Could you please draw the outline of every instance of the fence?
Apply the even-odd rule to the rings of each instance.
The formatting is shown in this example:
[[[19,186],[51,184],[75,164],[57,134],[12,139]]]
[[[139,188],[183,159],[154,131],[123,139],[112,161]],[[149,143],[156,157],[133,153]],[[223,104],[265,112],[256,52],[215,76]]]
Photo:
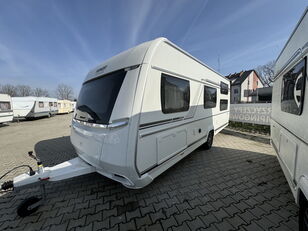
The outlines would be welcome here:
[[[265,125],[270,125],[271,105],[271,103],[258,103],[254,104],[230,104],[230,121],[247,123]]]

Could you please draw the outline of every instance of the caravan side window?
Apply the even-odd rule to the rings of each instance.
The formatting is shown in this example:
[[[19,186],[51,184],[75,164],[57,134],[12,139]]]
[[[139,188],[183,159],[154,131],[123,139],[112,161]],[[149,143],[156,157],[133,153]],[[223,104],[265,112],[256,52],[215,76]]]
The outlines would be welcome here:
[[[57,102],[54,102],[54,107],[57,107]]]
[[[220,93],[223,94],[228,95],[228,84],[227,84],[223,82],[221,82],[220,85]]]
[[[49,106],[52,107],[53,105],[53,103],[51,102],[49,102]]]
[[[204,86],[204,107],[205,109],[214,108],[216,107],[217,99],[217,89],[215,88],[210,87],[206,86]]]
[[[220,102],[220,111],[227,110],[228,108],[228,100],[224,99],[221,99]]]
[[[11,106],[10,102],[0,102],[0,111],[7,111],[11,110]]]
[[[161,102],[162,112],[165,113],[174,113],[179,112],[188,111],[189,107],[190,99],[190,84],[188,80],[186,80],[171,76],[170,75],[162,74],[161,77]]]
[[[285,112],[297,115],[301,115],[303,106],[304,95],[306,71],[306,59],[303,60],[297,64],[289,71],[283,76],[282,85],[281,110]]]
[[[44,106],[44,102],[41,102],[40,100],[39,104],[39,108],[43,108]]]

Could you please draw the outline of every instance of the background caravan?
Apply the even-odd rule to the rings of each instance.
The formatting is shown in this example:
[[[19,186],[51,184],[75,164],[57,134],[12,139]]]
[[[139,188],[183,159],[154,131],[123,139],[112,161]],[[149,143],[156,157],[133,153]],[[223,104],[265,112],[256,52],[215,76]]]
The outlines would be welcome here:
[[[0,94],[0,124],[2,123],[9,122],[13,120],[13,114],[11,98],[9,95],[5,94]]]
[[[71,101],[67,100],[58,100],[58,114],[67,114],[73,111],[73,106]]]
[[[27,97],[12,97],[13,109],[14,114],[14,118],[35,118],[47,116],[49,117],[54,115],[57,114],[58,109],[57,108],[57,99],[53,98],[43,97],[34,97],[31,96]]]
[[[81,158],[95,167],[96,171],[131,188],[140,188],[150,183],[153,179],[190,153],[202,144],[207,148],[211,147],[214,135],[228,125],[229,117],[229,81],[166,39],[159,38],[153,41],[147,42],[113,57],[91,71],[87,76],[80,92],[72,125],[71,141],[79,156]]]
[[[35,174],[27,173],[15,177],[12,183],[4,183],[6,188],[11,187],[18,188],[26,186],[32,187],[34,183],[50,181],[57,181],[94,172],[99,173],[121,183],[125,186],[131,188],[141,188],[152,182],[157,176],[182,159],[200,146],[207,149],[211,148],[214,136],[228,124],[229,118],[229,81],[166,39],[160,38],[141,44],[114,57],[89,72],[83,84],[78,98],[71,129],[71,141],[76,150],[78,157],[51,167],[39,167]],[[19,214],[23,215],[35,210],[28,208],[30,202],[26,200],[19,208]],[[33,157],[31,151],[29,155]],[[43,164],[38,161],[38,165]]]
[[[273,85],[272,106],[272,122],[271,127],[272,145],[277,152],[277,156],[295,198],[300,207],[299,219],[300,225],[300,230],[308,230],[308,127],[307,123],[308,115],[307,63],[308,45],[308,7],[305,12],[276,61],[275,70],[275,77]]]

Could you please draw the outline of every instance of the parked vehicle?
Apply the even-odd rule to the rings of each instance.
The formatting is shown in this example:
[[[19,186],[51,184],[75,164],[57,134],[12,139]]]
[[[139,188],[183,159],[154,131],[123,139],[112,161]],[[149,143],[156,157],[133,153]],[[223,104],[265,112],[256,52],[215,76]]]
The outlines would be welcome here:
[[[76,102],[74,101],[71,102],[72,106],[72,112],[74,112],[76,108]]]
[[[57,108],[57,99],[53,98],[43,97],[37,97],[29,96],[27,97],[12,97],[13,109],[14,114],[14,118],[24,118],[28,119],[31,118],[35,118],[47,116],[49,117],[54,115],[57,114],[58,109]]]
[[[72,102],[68,100],[58,100],[58,114],[67,114],[73,111],[73,109]]]
[[[38,169],[35,173],[29,165],[29,172],[18,176],[11,181],[4,182],[0,187],[4,190],[11,188],[33,187],[35,182],[41,185],[42,198],[30,197],[21,203],[17,211],[20,216],[26,216],[37,210],[45,197],[44,185],[48,181],[58,181],[90,173],[97,172],[120,183],[129,188],[141,188],[149,184],[158,176],[200,146],[206,149],[210,149],[215,135],[228,125],[230,102],[230,81],[169,41],[164,38],[158,38],[130,49],[112,58],[90,71],[85,80],[80,91],[72,123],[71,138],[72,143],[76,150],[78,157],[51,167],[43,167],[42,163],[31,151],[27,154],[37,160]]]
[[[77,101],[76,112],[72,124],[71,142],[80,158],[94,166],[99,173],[119,182],[130,188],[142,188],[163,172],[201,145],[211,149],[214,135],[228,125],[229,117],[229,81],[223,76],[219,74],[166,39],[160,38],[135,47],[112,58],[90,71],[83,84]]]
[[[307,77],[308,32],[308,7],[304,13],[276,61],[275,70],[275,77],[273,86],[272,105],[272,116],[271,133],[272,145],[277,153],[278,159],[297,203],[300,207],[299,219],[300,225],[300,230],[308,230],[308,127],[307,123],[308,115],[308,100]]]
[[[13,119],[13,114],[11,98],[9,95],[5,94],[0,94],[0,124],[12,121]]]

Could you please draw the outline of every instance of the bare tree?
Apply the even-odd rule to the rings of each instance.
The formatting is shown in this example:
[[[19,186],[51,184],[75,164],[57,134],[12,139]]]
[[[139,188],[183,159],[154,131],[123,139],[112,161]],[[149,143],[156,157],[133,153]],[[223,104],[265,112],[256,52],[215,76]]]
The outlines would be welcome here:
[[[63,99],[72,100],[73,98],[73,89],[72,87],[65,84],[59,84],[56,90],[56,94],[58,98],[59,99]]]
[[[17,91],[17,95],[22,97],[25,96],[30,96],[32,91],[31,87],[27,85],[17,85],[16,88]]]
[[[12,97],[17,96],[17,91],[15,86],[10,84],[4,84],[6,85],[2,85],[0,91],[0,93],[7,94],[11,96]]]
[[[48,90],[37,87],[38,88],[33,89],[33,90],[32,94],[37,97],[49,97],[49,93]]]
[[[272,85],[272,81],[274,77],[274,70],[275,62],[274,60],[262,65],[258,66],[256,69],[256,71],[262,80],[262,81],[266,86],[270,86]]]

